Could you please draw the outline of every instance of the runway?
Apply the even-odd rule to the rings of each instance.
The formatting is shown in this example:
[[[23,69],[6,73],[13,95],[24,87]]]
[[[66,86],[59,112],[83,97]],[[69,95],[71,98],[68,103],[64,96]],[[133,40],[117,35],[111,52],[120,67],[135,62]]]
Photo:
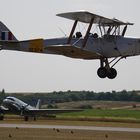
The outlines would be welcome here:
[[[88,126],[74,126],[58,125],[44,125],[28,124],[0,124],[0,128],[14,128],[18,127],[19,128],[39,128],[46,129],[44,128],[49,129],[54,129],[52,128],[59,129],[64,129],[68,130],[72,129],[79,130],[87,130],[102,131],[108,131],[123,132],[140,132],[140,128],[133,128],[117,127],[104,127]]]

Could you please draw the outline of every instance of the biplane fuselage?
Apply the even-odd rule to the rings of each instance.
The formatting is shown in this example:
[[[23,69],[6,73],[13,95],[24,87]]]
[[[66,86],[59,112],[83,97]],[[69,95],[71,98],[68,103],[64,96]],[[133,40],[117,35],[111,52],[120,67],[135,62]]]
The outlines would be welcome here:
[[[121,57],[121,56],[125,57],[139,55],[140,53],[140,39],[134,38],[127,38],[120,36],[109,36],[105,35],[105,36],[98,38],[95,39],[91,37],[90,36],[87,42],[86,46],[83,50],[89,51],[92,52],[90,53],[95,52],[102,55],[107,58],[117,57]],[[58,51],[53,51],[53,47],[54,44],[59,46],[59,45],[63,44],[66,49],[67,45],[67,42],[68,38],[55,38],[53,39],[48,39],[44,40],[40,39],[28,41],[22,41],[18,43],[14,43],[7,46],[5,46],[1,49],[9,50],[22,51],[27,52],[40,53],[51,54],[62,55],[73,58],[86,59],[99,59],[99,57],[92,57],[88,56],[84,58],[81,53],[81,56],[76,55],[77,52],[72,51],[73,48],[71,49],[66,50],[62,51],[56,50]],[[80,40],[76,38],[73,38],[71,42],[76,45],[77,48],[82,49],[83,40],[85,39],[81,38]],[[37,45],[32,47],[31,43],[34,42],[33,44],[37,44]],[[38,43],[41,44],[42,47],[38,46]],[[52,50],[51,50],[49,46],[51,46],[52,48]],[[3,44],[2,41],[1,44]]]
[[[105,35],[105,36],[95,39],[91,37],[90,36],[87,42],[86,46],[84,50],[90,51],[91,52],[95,52],[100,54],[108,58],[117,57],[121,57],[121,56],[125,57],[139,55],[140,53],[140,39],[136,38],[130,38],[119,36],[109,36]],[[73,55],[72,57],[72,52],[73,54],[75,53],[71,51],[73,50],[69,50],[68,54],[64,52],[62,52],[56,51],[58,52],[49,51],[47,50],[47,46],[51,46],[55,44],[54,43],[57,45],[66,44],[66,48],[67,47],[67,43],[66,43],[68,38],[56,38],[52,39],[48,39],[44,40],[44,48],[46,48],[43,53],[51,54],[55,54],[62,55],[73,58],[88,59],[97,59],[100,57],[94,58],[90,57],[85,58],[78,56],[80,57]],[[79,39],[74,38],[71,42],[77,46],[77,48],[83,49],[82,48],[83,40],[85,39],[81,38],[79,41]],[[29,49],[25,50],[28,51],[28,50]],[[78,43],[75,43],[76,42]]]
[[[23,41],[18,41],[6,26],[1,22],[0,23],[1,38],[0,43],[1,49],[10,50],[39,53],[54,54],[61,55],[73,58],[91,60],[95,59],[99,59],[100,61],[100,67],[97,72],[97,73],[100,78],[104,78],[108,77],[109,79],[113,79],[117,76],[117,72],[113,67],[123,58],[130,56],[140,55],[140,39],[136,38],[125,37],[126,30],[128,25],[133,25],[133,23],[126,23],[116,19],[110,19],[84,11],[79,11],[81,12],[72,12],[59,14],[56,16],[58,16],[74,20],[74,23],[71,31],[69,37],[60,38],[46,39],[38,39]],[[85,35],[84,36],[79,32],[75,33],[76,27],[78,22],[81,22],[89,24],[88,28]],[[98,26],[100,32],[100,36],[95,32],[96,33],[91,33],[91,29],[93,24],[99,25]],[[109,63],[108,59],[110,58],[114,58]],[[115,63],[111,65],[111,63]]]

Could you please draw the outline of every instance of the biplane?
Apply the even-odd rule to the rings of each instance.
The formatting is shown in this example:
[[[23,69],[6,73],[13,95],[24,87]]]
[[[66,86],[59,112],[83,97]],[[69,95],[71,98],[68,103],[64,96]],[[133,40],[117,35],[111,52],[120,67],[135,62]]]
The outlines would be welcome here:
[[[0,21],[0,30],[1,34],[0,47],[1,49],[10,50],[23,51],[28,52],[41,53],[61,55],[73,58],[80,59],[91,60],[98,59],[100,62],[100,66],[97,73],[100,78],[106,78],[113,79],[117,76],[117,72],[114,66],[122,59],[131,56],[135,56],[140,54],[140,39],[136,38],[125,37],[126,32],[129,25],[133,25],[133,23],[125,22],[119,20],[114,18],[112,19],[108,18],[98,15],[85,11],[79,11],[75,12],[70,12],[57,14],[57,16],[69,19],[74,21],[71,31],[68,37],[57,38],[49,39],[35,39],[31,40],[19,41],[16,38],[6,26]],[[77,23],[83,23],[88,25],[88,26],[84,35],[80,32],[76,31]],[[91,32],[94,26],[96,26],[98,31]]]

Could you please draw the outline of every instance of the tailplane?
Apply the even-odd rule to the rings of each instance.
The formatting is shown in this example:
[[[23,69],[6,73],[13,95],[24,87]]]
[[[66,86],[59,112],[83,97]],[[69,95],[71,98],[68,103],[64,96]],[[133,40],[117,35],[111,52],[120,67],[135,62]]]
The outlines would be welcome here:
[[[12,33],[6,26],[7,25],[4,25],[0,20],[0,40],[3,41],[13,41],[11,40],[16,41],[18,40],[16,38]]]

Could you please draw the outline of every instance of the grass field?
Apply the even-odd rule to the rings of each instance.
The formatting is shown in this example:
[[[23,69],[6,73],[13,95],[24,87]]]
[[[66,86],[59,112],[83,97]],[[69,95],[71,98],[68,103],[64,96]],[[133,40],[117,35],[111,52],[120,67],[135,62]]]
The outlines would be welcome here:
[[[108,109],[88,109],[86,110],[85,110],[81,112],[79,112],[67,113],[59,115],[59,117],[69,117],[80,118],[80,117],[87,118],[98,117],[103,118],[107,117],[105,118],[117,118],[121,119],[119,118],[126,119],[135,119],[140,120],[140,110],[136,110],[120,109],[114,109],[116,110]]]
[[[116,122],[135,123],[139,123],[140,125],[140,110],[123,109],[87,109],[80,112],[75,112],[60,114],[57,115],[56,118],[37,118],[40,119],[48,120],[46,119],[57,120],[64,120],[81,121],[92,121],[111,122]],[[24,119],[18,116],[10,115],[9,115],[5,115],[5,119]]]
[[[126,132],[116,132],[98,131],[78,130],[73,130],[55,129],[56,128],[50,129],[40,129],[22,128],[0,128],[0,140],[140,140],[140,133]]]
[[[116,101],[77,101],[73,102],[75,101],[71,102],[59,103],[55,104],[59,107],[57,108],[79,108],[83,106],[90,106],[95,109],[101,108],[102,109],[120,109],[124,108],[129,109],[135,109],[140,110],[140,102],[134,102],[130,101],[132,102]],[[136,108],[133,108],[133,105],[136,105]],[[44,107],[46,107],[45,105]]]
[[[47,121],[47,118],[39,118],[39,120],[35,121],[24,122],[21,118],[22,117],[12,115],[6,117],[4,121],[0,121],[0,123],[28,124],[59,125],[74,125],[79,126],[77,125],[86,126],[100,126],[119,127],[140,128],[140,112],[139,108],[132,108],[132,102],[130,103],[116,102],[96,102],[96,108],[94,104],[94,108],[95,109],[87,109],[81,112],[68,113],[62,114],[57,115],[56,119],[54,118],[49,118]],[[132,132],[118,132],[100,131],[78,130],[69,130],[59,129],[59,130],[54,128],[52,129],[44,129],[18,128],[0,128],[0,140],[140,140],[140,133]],[[80,103],[75,103],[71,104],[70,102],[71,106],[75,106],[74,104],[80,105],[78,104]],[[64,104],[60,104],[63,109]],[[84,102],[80,102],[81,105]],[[68,105],[70,107],[65,107],[68,108],[72,108]],[[93,104],[91,101],[90,104]]]

